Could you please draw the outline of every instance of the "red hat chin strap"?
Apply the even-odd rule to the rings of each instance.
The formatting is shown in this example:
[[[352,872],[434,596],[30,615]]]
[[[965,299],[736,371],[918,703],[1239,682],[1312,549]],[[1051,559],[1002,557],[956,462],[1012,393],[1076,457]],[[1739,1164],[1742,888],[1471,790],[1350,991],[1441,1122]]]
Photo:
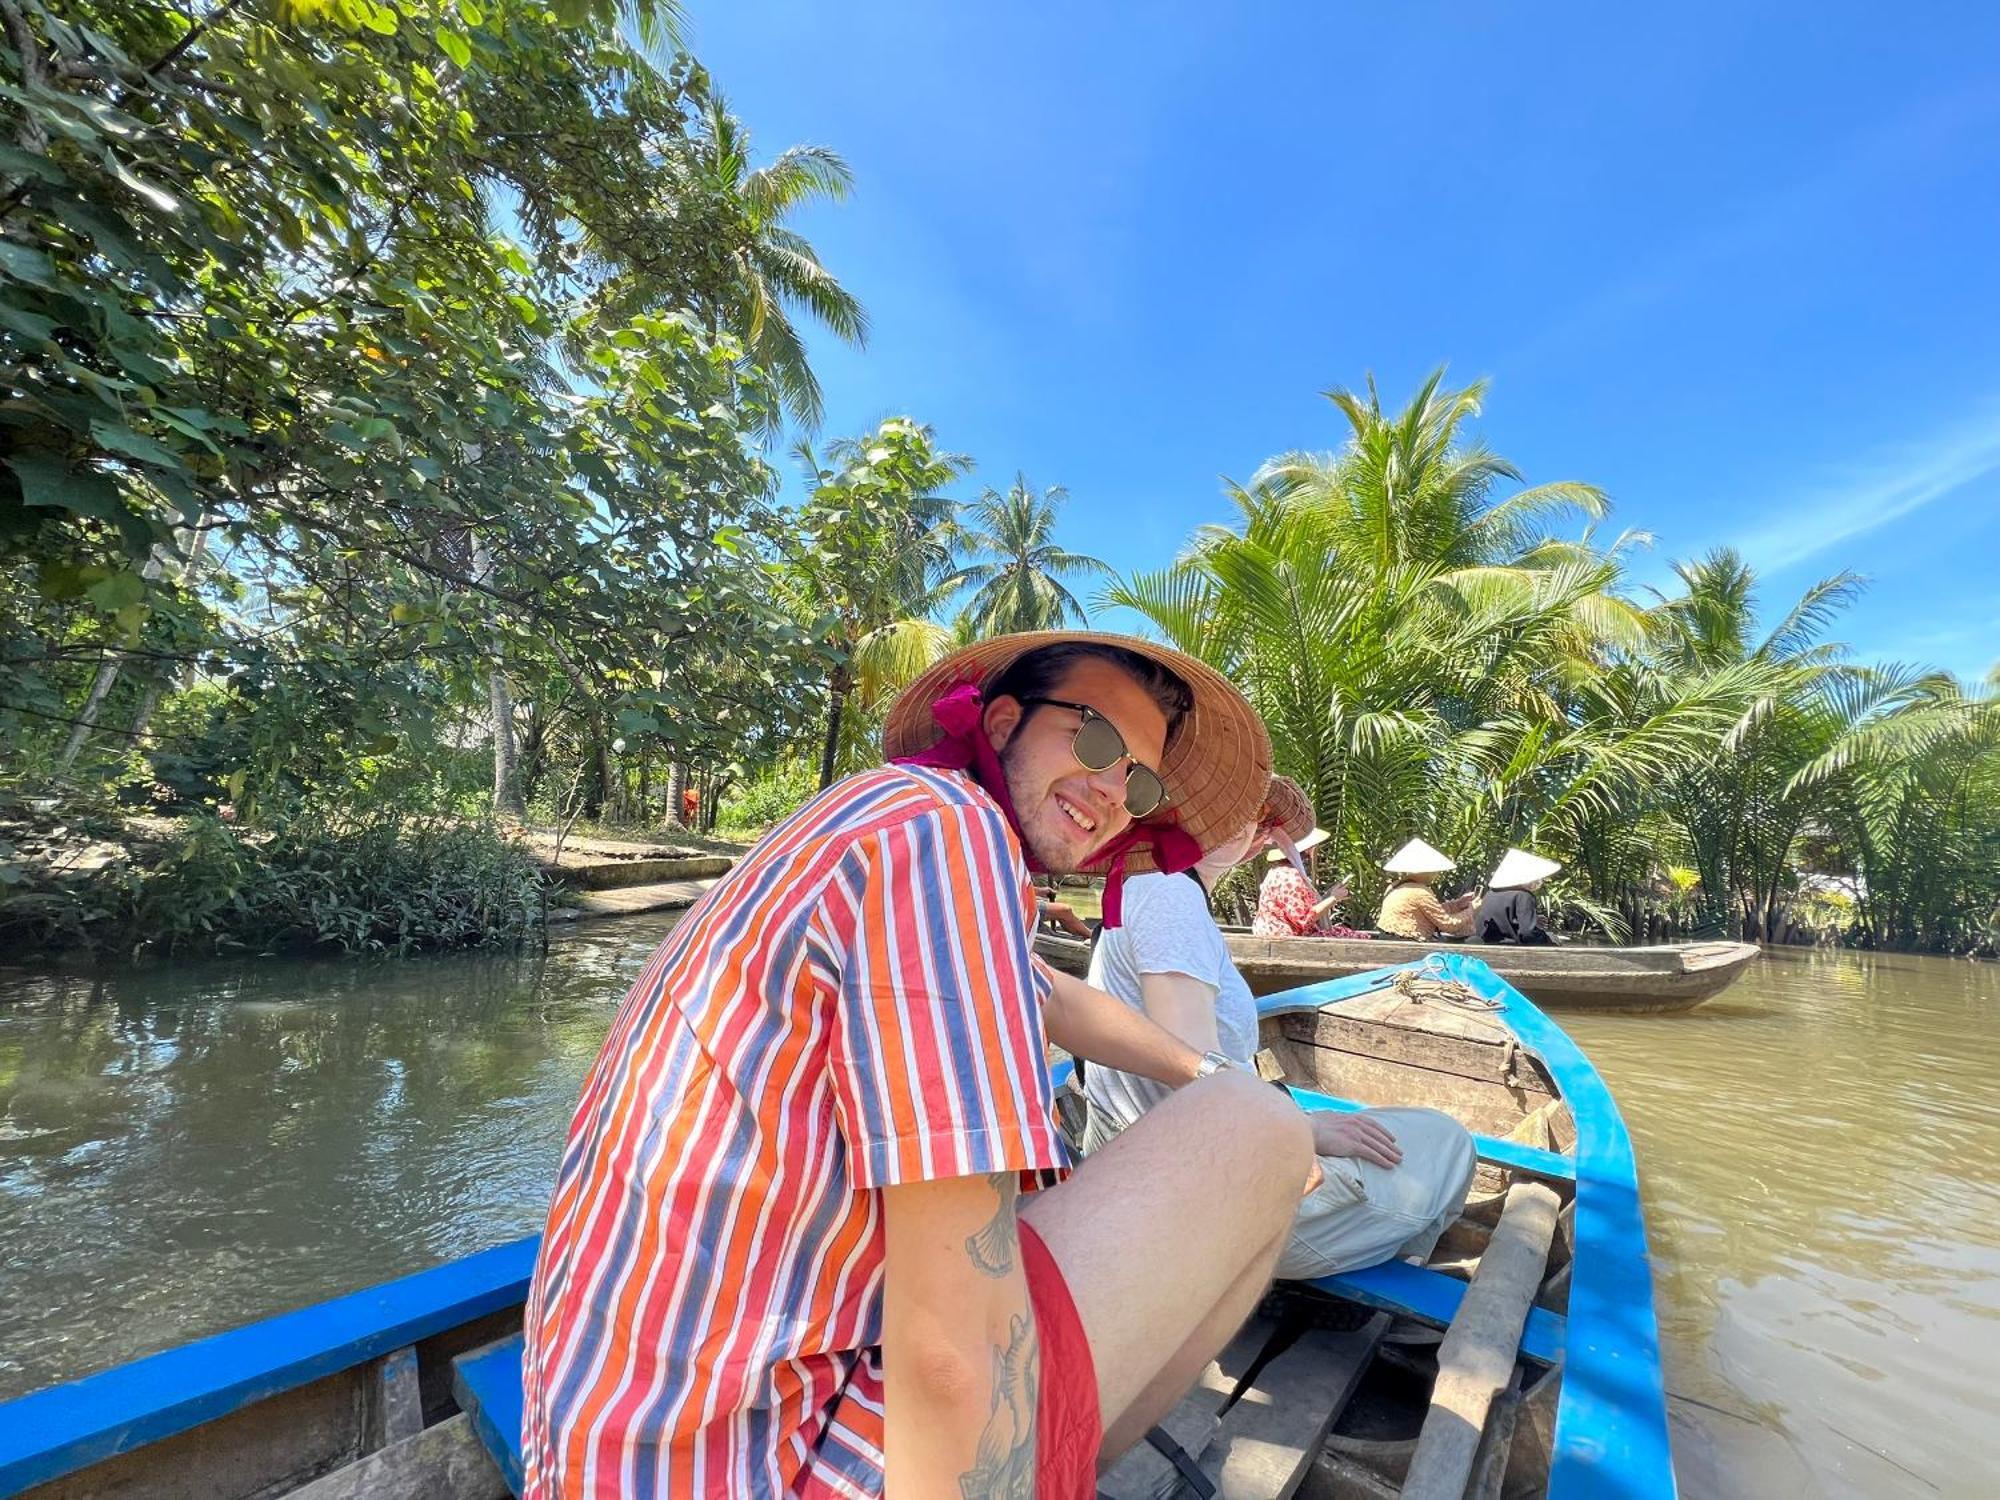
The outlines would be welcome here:
[[[1004,768],[983,727],[984,698],[977,683],[963,682],[933,702],[932,715],[945,735],[925,751],[895,758],[893,763],[969,772],[994,799],[1015,834],[1031,873],[1044,873],[1024,835],[1007,784]],[[1193,867],[1201,858],[1200,844],[1184,829],[1173,823],[1134,823],[1084,859],[1085,868],[1108,860],[1103,908],[1105,928],[1122,926],[1122,892],[1127,856],[1136,849],[1150,848],[1157,867],[1167,873],[1179,873]]]

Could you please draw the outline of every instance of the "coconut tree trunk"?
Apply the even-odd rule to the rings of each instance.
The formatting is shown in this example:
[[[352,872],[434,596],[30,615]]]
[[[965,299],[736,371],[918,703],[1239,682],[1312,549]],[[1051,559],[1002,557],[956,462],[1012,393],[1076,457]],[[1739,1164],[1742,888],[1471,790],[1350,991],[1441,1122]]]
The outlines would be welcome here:
[[[819,789],[824,790],[831,785],[836,766],[846,701],[852,685],[847,667],[843,665],[835,670],[829,681],[830,700],[820,763]]]
[[[496,666],[489,674],[489,703],[493,732],[494,768],[494,812],[519,819],[525,817],[525,799],[521,782],[511,694],[504,673]]]
[[[103,659],[87,696],[57,762],[57,771],[67,773],[95,728],[98,717],[120,674],[122,653],[109,653]]]
[[[103,707],[118,679],[126,656],[124,652],[112,652],[104,658],[57,763],[58,773],[67,773],[95,728]],[[156,581],[165,570],[160,548],[156,548],[142,569],[140,576],[148,582]]]

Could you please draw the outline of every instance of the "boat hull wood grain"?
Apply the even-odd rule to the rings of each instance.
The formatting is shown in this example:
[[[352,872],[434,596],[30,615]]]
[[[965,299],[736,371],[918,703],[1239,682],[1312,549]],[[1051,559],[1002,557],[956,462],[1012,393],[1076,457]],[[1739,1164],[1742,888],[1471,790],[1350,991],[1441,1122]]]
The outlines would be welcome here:
[[[1687,1010],[1713,997],[1733,983],[1760,954],[1755,944],[1710,942],[1642,947],[1549,946],[1521,947],[1467,943],[1422,943],[1395,939],[1263,938],[1233,931],[1226,935],[1231,957],[1254,994],[1263,995],[1398,964],[1421,961],[1435,953],[1459,953],[1480,959],[1536,1004],[1558,1009],[1645,1013]],[[1042,932],[1036,936],[1036,953],[1054,966],[1082,976],[1088,970],[1089,944],[1065,934]]]

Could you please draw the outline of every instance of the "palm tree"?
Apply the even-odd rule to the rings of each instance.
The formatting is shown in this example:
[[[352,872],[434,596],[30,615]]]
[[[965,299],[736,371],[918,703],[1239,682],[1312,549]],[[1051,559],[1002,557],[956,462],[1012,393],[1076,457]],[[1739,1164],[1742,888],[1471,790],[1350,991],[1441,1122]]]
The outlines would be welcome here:
[[[961,546],[973,561],[954,576],[954,583],[975,591],[966,611],[972,628],[979,636],[1058,628],[1071,622],[1087,624],[1088,612],[1063,581],[1091,577],[1111,579],[1114,571],[1096,558],[1063,550],[1054,539],[1057,509],[1069,498],[1063,485],[1051,485],[1039,496],[1019,472],[1005,495],[989,488],[967,508],[971,519],[960,527]]]
[[[721,249],[726,262],[724,301],[708,309],[712,327],[727,326],[741,341],[750,360],[771,373],[786,411],[802,428],[817,430],[823,411],[822,393],[794,315],[804,313],[853,346],[865,345],[868,319],[859,302],[823,265],[810,243],[784,222],[795,209],[817,200],[843,201],[852,186],[852,172],[835,152],[820,146],[790,147],[765,167],[751,168],[749,134],[702,75],[698,78],[701,130],[697,143],[697,171],[710,192],[735,207],[735,234]]]
[[[1474,859],[1578,817],[1596,801],[1656,770],[1673,745],[1726,726],[1705,703],[1682,704],[1668,719],[1592,736],[1567,723],[1561,696],[1589,677],[1598,645],[1585,604],[1604,596],[1618,566],[1613,557],[1575,558],[1556,568],[1523,570],[1509,582],[1489,567],[1468,581],[1432,563],[1348,564],[1320,511],[1243,492],[1244,530],[1211,530],[1172,568],[1114,585],[1105,601],[1134,609],[1172,643],[1215,666],[1245,691],[1271,732],[1278,769],[1305,785],[1361,903],[1380,888],[1378,861],[1401,839],[1416,832],[1442,840]]]
[[[1491,496],[1496,483],[1523,477],[1514,465],[1478,441],[1462,441],[1460,426],[1480,413],[1488,383],[1482,380],[1457,390],[1445,389],[1440,365],[1399,414],[1385,416],[1372,374],[1365,381],[1365,397],[1341,387],[1323,393],[1349,423],[1347,441],[1337,453],[1288,452],[1269,461],[1252,480],[1252,488],[1325,513],[1331,539],[1350,564],[1368,557],[1378,568],[1417,561],[1455,568],[1511,561],[1543,541],[1552,522],[1580,515],[1595,522],[1608,513],[1609,501],[1598,487],[1565,480],[1524,489],[1496,502]]]
[[[1442,392],[1435,374],[1401,415],[1385,418],[1372,387],[1366,400],[1334,392],[1354,434],[1339,454],[1277,458],[1234,493],[1240,524],[1203,530],[1174,567],[1114,586],[1104,599],[1139,611],[1164,637],[1221,670],[1248,693],[1271,731],[1278,768],[1307,786],[1361,904],[1380,886],[1379,859],[1413,832],[1447,843],[1471,867],[1509,842],[1534,842],[1568,852],[1588,825],[1644,803],[1657,779],[1709,750],[1742,709],[1743,684],[1721,680],[1647,700],[1641,713],[1615,714],[1593,701],[1608,665],[1646,641],[1647,613],[1615,591],[1625,549],[1637,538],[1553,540],[1544,529],[1558,513],[1596,519],[1606,508],[1600,492],[1584,484],[1547,485],[1494,501],[1495,480],[1518,477],[1512,464],[1455,436],[1481,391]]]
[[[1967,693],[1950,675],[1895,665],[1861,669],[1829,685],[1812,705],[1826,749],[1792,776],[1785,793],[1811,799],[1832,846],[1858,873],[1859,918],[1873,942],[1932,948],[1964,947],[1986,939],[2000,886],[2000,693]]]
[[[1797,782],[1798,772],[1828,751],[1842,732],[1839,704],[1857,688],[1866,674],[1840,660],[1844,648],[1820,640],[1834,616],[1859,593],[1860,579],[1846,572],[1811,585],[1771,629],[1758,633],[1756,573],[1731,549],[1720,549],[1697,561],[1675,564],[1683,592],[1660,600],[1652,614],[1654,638],[1645,665],[1660,683],[1682,688],[1718,673],[1746,673],[1756,681],[1740,716],[1709,754],[1663,782],[1662,791],[1686,840],[1690,861],[1700,874],[1704,917],[1752,936],[1769,936],[1777,921],[1793,848],[1819,814],[1823,801]]]

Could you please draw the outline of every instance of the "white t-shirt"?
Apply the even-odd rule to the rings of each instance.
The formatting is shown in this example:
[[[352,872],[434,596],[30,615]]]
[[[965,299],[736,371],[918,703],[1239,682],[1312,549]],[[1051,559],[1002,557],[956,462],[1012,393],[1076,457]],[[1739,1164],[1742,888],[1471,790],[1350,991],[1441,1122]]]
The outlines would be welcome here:
[[[1093,953],[1087,981],[1144,1014],[1140,983],[1142,974],[1185,974],[1215,988],[1219,1050],[1245,1066],[1252,1063],[1258,1042],[1255,1000],[1230,957],[1222,934],[1210,913],[1204,889],[1187,874],[1146,873],[1125,880],[1123,895],[1123,926],[1103,931]],[[1093,1110],[1104,1110],[1122,1130],[1170,1092],[1167,1085],[1092,1063],[1085,1067],[1085,1089]]]

